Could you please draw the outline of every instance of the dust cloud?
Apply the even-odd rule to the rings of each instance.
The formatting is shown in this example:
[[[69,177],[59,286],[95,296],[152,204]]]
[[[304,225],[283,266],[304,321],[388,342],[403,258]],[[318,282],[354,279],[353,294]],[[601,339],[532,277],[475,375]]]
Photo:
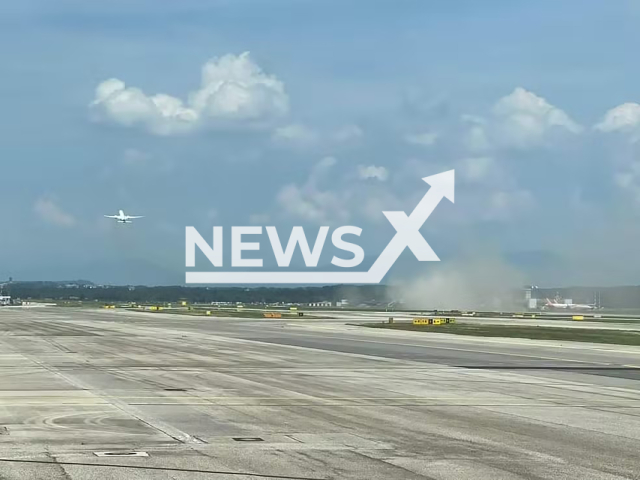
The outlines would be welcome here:
[[[513,310],[522,309],[524,301],[522,287],[526,282],[526,276],[496,256],[483,256],[482,258],[472,257],[444,263],[431,263],[426,274],[394,282],[391,285],[393,297],[404,302],[404,308],[428,310],[434,309],[451,310]]]

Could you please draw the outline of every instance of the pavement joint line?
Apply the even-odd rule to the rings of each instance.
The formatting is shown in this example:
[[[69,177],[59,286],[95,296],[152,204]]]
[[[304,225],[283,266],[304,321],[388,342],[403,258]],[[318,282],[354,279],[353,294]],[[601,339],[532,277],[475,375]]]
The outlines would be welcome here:
[[[214,470],[194,469],[171,467],[150,466],[140,465],[113,464],[81,462],[74,462],[54,460],[54,461],[26,459],[20,459],[0,458],[0,462],[12,463],[20,463],[45,464],[64,466],[65,465],[71,465],[91,467],[107,467],[121,469],[150,470],[161,471],[169,471],[189,473],[199,473],[217,475],[240,476],[286,480],[327,480],[323,478],[296,476],[252,473],[246,472],[220,471]]]
[[[548,408],[583,408],[636,409],[640,409],[640,405],[636,406],[632,405],[609,405],[587,404],[556,404],[534,403],[492,403],[478,404],[456,403],[416,403],[376,403],[354,404],[315,404],[311,403],[305,404],[291,404],[267,403],[258,405],[252,404],[227,404],[218,406],[238,408],[247,407],[281,407],[285,408],[300,407],[327,408],[336,408],[334,407],[347,408],[380,407],[467,407],[471,408],[490,407],[525,407]],[[210,404],[204,403],[174,404],[170,403],[141,403],[131,405],[144,406],[205,406]]]
[[[574,429],[581,430],[592,433],[596,433],[602,435],[617,437],[627,438],[631,440],[637,441],[637,439],[629,436],[619,434],[615,434],[596,430],[582,426],[573,426]],[[536,418],[536,421],[552,425],[560,426],[564,426],[564,424],[547,418],[547,419]],[[506,412],[500,412],[505,415],[532,420],[528,417],[517,413],[504,411]],[[554,405],[557,407],[563,407],[563,405]],[[585,406],[586,409],[592,409],[588,406]],[[621,407],[624,408],[630,408],[628,407]]]
[[[147,399],[166,400],[178,400],[182,399],[205,400],[213,400],[217,399],[223,401],[266,401],[310,401],[323,402],[346,401],[389,401],[422,400],[426,401],[437,400],[466,400],[470,397],[461,396],[459,397],[358,397],[318,398],[314,399],[290,397],[232,397],[228,399],[212,397],[135,397],[130,399],[135,400],[143,400]],[[556,401],[556,398],[536,398],[537,401]],[[496,391],[495,396],[517,396],[512,394],[502,394]],[[626,399],[631,402],[640,402],[640,398],[636,399]],[[30,405],[36,405],[41,402],[31,402]],[[10,403],[0,402],[0,405],[8,405]],[[88,405],[94,404],[93,402],[84,403]],[[117,397],[120,399],[127,399],[127,397]],[[70,405],[75,405],[78,403],[67,403]],[[48,397],[42,397],[44,401]]]
[[[61,378],[71,385],[86,390],[90,390],[93,395],[97,398],[101,398],[106,401],[114,407],[126,414],[133,417],[152,428],[182,443],[202,443],[187,433],[179,430],[172,426],[159,422],[150,422],[145,420],[141,414],[131,411],[130,406],[114,397],[110,397],[107,393],[99,391],[99,389],[89,388],[85,383],[64,374],[54,366],[46,364],[34,358],[30,354],[23,353],[23,356],[33,363],[57,376]]]

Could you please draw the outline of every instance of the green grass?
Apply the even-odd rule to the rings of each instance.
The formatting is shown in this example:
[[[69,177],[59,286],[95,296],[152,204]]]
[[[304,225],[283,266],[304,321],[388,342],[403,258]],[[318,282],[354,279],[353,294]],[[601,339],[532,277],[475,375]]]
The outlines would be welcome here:
[[[87,302],[71,300],[53,300],[42,303],[55,303],[59,307],[72,307],[93,308],[103,308],[104,304],[105,303]]]
[[[525,338],[529,339],[571,341],[601,343],[625,345],[640,345],[640,332],[621,330],[602,330],[578,328],[569,328],[534,326],[513,326],[456,324],[434,325],[414,325],[410,323],[397,323],[391,324],[372,323],[359,325],[364,327],[397,330],[407,330],[420,332],[439,333],[488,337]]]
[[[614,317],[602,318],[593,318],[585,316],[584,321],[602,323],[623,323],[636,324],[640,323],[640,318],[618,318]]]
[[[192,316],[208,316],[205,311],[212,311],[210,316],[215,317],[248,318],[263,318],[267,320],[290,319],[298,319],[302,320],[309,319],[326,319],[331,317],[313,314],[309,314],[308,312],[304,312],[304,316],[299,316],[297,312],[281,312],[281,318],[268,318],[263,316],[264,311],[252,310],[245,310],[241,311],[231,310],[223,310],[199,308],[194,308],[190,310],[184,307],[178,308],[172,308],[164,307],[159,311],[153,311],[151,312],[160,314],[164,313],[177,314]],[[130,309],[136,311],[142,311],[136,308]],[[273,310],[264,310],[270,312]]]

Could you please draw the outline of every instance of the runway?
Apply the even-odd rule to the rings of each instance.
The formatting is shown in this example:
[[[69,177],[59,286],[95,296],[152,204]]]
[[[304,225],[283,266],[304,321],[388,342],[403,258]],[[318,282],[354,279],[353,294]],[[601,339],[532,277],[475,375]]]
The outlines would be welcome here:
[[[367,319],[361,315],[335,320],[238,319],[51,307],[0,310],[0,478],[101,479],[139,478],[168,479],[248,479],[271,478],[337,479],[609,479],[640,478],[640,347],[563,342],[465,337],[452,335],[366,329],[344,324]],[[94,452],[143,452],[144,456],[96,456]]]

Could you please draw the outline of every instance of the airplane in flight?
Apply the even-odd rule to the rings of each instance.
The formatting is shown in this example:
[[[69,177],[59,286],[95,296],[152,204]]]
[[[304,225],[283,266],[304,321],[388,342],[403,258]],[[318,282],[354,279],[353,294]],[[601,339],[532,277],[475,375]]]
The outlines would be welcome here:
[[[126,215],[123,210],[119,210],[119,213],[116,215],[103,215],[107,218],[109,218],[116,219],[118,223],[134,223],[130,220],[139,218],[143,218],[143,216],[134,216]]]

